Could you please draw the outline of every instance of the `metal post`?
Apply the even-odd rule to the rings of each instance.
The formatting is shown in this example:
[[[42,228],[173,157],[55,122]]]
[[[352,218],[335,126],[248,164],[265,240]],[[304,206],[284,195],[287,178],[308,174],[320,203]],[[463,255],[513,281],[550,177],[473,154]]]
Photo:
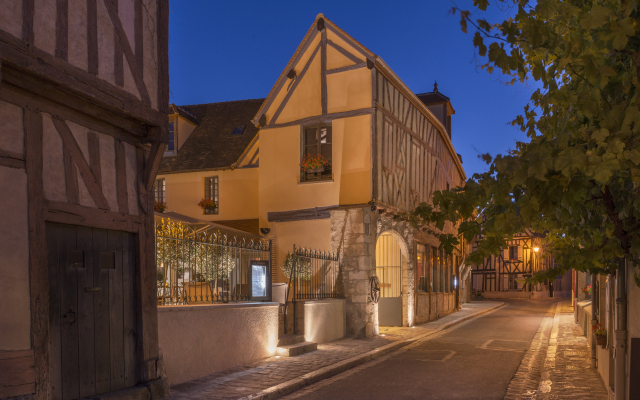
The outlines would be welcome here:
[[[294,244],[293,254],[292,267],[291,277],[292,275],[294,288],[292,297],[293,297],[292,301],[293,307],[293,334],[296,335],[297,333],[296,309],[296,296],[297,274],[297,261],[296,248]]]
[[[626,286],[626,259],[620,258],[618,261],[618,268],[616,274],[617,288],[616,309],[617,325],[615,335],[615,398],[617,400],[626,400],[626,363],[627,329],[627,309]]]
[[[598,298],[597,279],[598,275],[592,273],[592,288],[591,292],[592,302],[592,316],[591,325],[595,327],[598,323],[597,315],[598,309]],[[596,338],[592,329],[591,342],[591,368],[597,369],[597,351]]]

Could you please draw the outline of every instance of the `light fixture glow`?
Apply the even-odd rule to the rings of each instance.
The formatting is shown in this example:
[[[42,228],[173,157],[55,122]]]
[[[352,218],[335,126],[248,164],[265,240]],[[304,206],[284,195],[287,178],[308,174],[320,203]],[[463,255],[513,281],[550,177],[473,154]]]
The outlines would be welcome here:
[[[539,248],[538,247],[534,247],[534,252],[538,252],[539,250]]]
[[[385,334],[381,334],[380,336],[385,336]]]

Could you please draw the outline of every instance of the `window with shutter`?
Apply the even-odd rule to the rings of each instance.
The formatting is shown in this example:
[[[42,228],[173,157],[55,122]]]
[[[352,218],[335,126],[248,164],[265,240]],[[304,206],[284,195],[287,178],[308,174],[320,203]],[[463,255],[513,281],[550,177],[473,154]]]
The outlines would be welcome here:
[[[303,129],[302,142],[301,164],[310,157],[322,156],[322,159],[326,160],[327,164],[314,170],[306,169],[301,165],[301,181],[332,180],[332,129],[330,125],[317,126],[307,127]]]
[[[205,199],[213,200],[216,204],[216,207],[212,209],[205,208],[204,211],[205,214],[219,214],[219,195],[218,176],[213,177],[209,177],[205,178]]]
[[[154,188],[154,195],[156,202],[164,203],[165,201],[165,180],[164,178],[162,179],[158,179],[155,181]]]

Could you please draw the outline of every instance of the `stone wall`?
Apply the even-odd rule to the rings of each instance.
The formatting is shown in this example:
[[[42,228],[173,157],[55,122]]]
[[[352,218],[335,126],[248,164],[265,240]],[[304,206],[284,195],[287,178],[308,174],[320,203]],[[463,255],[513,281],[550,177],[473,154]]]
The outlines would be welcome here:
[[[375,228],[377,214],[368,207],[357,208],[331,211],[331,234],[332,250],[339,255],[341,268],[338,279],[338,291],[346,299],[346,336],[364,337],[378,335],[377,314],[377,305],[373,303],[369,294],[369,279],[375,275]]]

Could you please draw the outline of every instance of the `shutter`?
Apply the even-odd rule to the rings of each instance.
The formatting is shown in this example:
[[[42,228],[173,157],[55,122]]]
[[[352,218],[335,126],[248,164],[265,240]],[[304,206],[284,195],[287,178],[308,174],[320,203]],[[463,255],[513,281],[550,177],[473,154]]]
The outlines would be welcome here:
[[[211,194],[211,178],[205,178],[205,199],[212,199]]]

